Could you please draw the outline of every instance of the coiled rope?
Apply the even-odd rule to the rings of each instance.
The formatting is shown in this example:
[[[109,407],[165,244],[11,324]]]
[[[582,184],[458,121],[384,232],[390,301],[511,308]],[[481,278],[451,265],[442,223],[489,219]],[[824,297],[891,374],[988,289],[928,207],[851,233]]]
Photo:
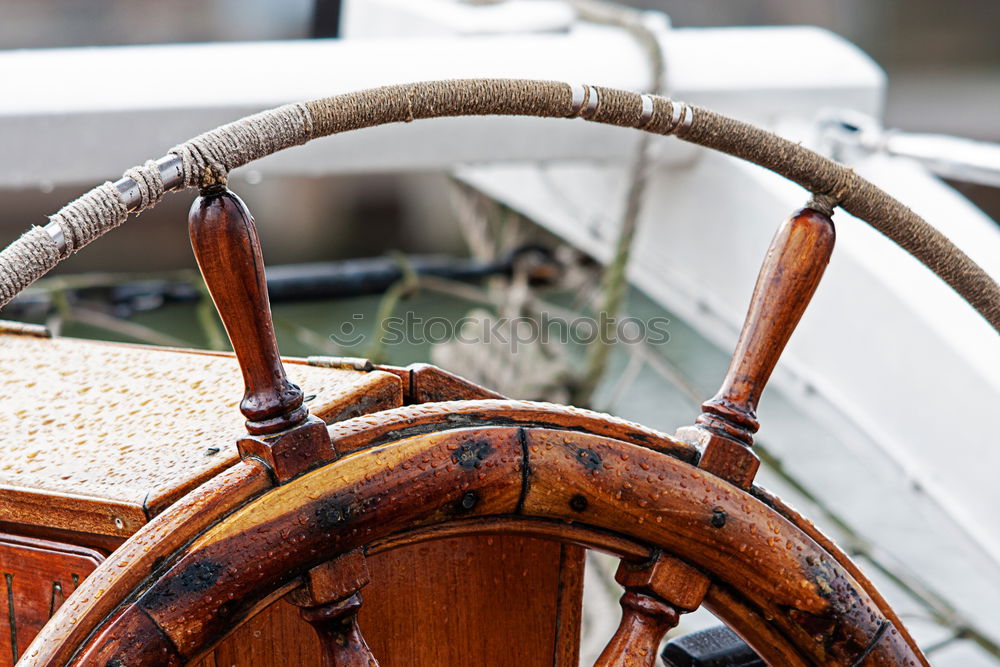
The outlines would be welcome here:
[[[844,166],[767,131],[698,107],[692,107],[661,97],[608,88],[545,81],[476,79],[426,82],[377,88],[279,107],[222,126],[170,149],[183,165],[183,186],[197,187],[224,182],[230,170],[280,150],[324,136],[377,125],[438,117],[476,115],[508,115],[577,118],[677,137],[756,163],[801,185],[826,206],[838,206],[873,226],[935,272],[1000,332],[1000,287],[986,272],[933,227],[900,202]],[[61,228],[65,243],[61,245],[41,227],[34,227],[0,253],[0,307],[66,257],[125,221],[129,212],[125,197],[110,183],[104,183],[69,204],[50,218]],[[141,202],[131,210],[137,213],[155,205],[165,190],[155,163],[149,162],[126,172],[140,186]]]

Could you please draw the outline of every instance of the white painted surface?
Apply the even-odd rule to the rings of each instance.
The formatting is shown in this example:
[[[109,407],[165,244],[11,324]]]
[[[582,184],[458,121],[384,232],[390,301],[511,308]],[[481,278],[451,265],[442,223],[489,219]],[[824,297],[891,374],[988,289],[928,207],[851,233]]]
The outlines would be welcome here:
[[[342,34],[349,39],[377,35],[382,38],[394,37],[403,38],[418,35],[425,37],[453,35],[480,35],[558,31],[569,29],[575,20],[575,12],[567,3],[560,0],[509,0],[491,3],[457,3],[452,0],[377,0],[373,1],[346,1],[342,10]]]
[[[91,183],[117,178],[127,167],[164,154],[171,146],[217,125],[271,106],[393,83],[467,77],[517,77],[593,83],[636,90],[645,89],[650,78],[648,58],[632,37],[619,29],[584,25],[566,33],[468,37],[295,41],[0,52],[0,153],[14,158],[0,162],[0,187],[12,188]],[[792,105],[806,115],[843,101],[872,115],[880,109],[882,72],[852,46],[824,31],[808,28],[675,30],[666,42],[673,96],[764,123]],[[369,129],[295,148],[253,165],[256,170],[301,174],[445,169],[461,161],[548,160],[620,160],[630,155],[637,134],[578,121],[495,118],[457,118]],[[690,153],[678,142],[664,144],[663,160],[682,160]],[[777,42],[798,55],[794,59],[769,47]],[[205,74],[210,65],[219,75]]]

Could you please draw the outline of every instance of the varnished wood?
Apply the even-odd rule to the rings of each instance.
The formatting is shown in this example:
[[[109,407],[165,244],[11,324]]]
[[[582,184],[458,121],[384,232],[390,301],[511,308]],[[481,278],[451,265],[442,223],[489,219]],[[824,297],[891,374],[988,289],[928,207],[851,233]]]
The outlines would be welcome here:
[[[455,520],[447,523],[420,527],[380,539],[373,540],[366,548],[369,557],[408,546],[460,536],[488,535],[493,536],[519,536],[539,538],[539,540],[555,541],[626,558],[640,560],[648,560],[655,556],[657,550],[620,534],[598,530],[586,525],[518,516],[506,517],[478,517],[473,519]]]
[[[604,435],[642,446],[690,462],[697,460],[698,453],[695,447],[658,431],[615,417],[575,407],[506,399],[472,400],[408,405],[379,419],[359,420],[331,426],[330,433],[333,446],[341,455],[353,452],[376,443],[388,442],[406,437],[455,428],[500,425],[546,426]]]
[[[287,601],[300,607],[300,616],[311,625],[319,640],[323,667],[377,667],[378,663],[368,646],[359,627],[357,617],[363,602],[361,590],[370,580],[366,557],[361,549],[355,549],[310,570],[304,577],[303,585],[285,597]]]
[[[307,415],[305,419],[289,430],[269,436],[251,436],[240,439],[237,444],[241,457],[261,460],[268,466],[278,483],[283,483],[311,469],[333,460],[337,457],[337,452],[332,448],[326,424],[316,417]]]
[[[520,536],[545,536],[553,540],[565,538],[629,558],[649,558],[649,549],[626,538],[573,524],[512,517],[490,521],[468,520],[417,529],[373,542],[368,554],[374,553],[377,580],[369,585],[366,617],[374,651],[380,656],[399,656],[392,664],[427,665],[467,665],[468,650],[479,649],[483,658],[471,664],[503,664],[502,653],[513,646],[499,632],[471,638],[456,629],[482,622],[495,623],[494,604],[477,611],[484,599],[491,602],[502,598],[505,624],[515,619],[544,621],[552,616],[549,608],[536,606],[552,593],[547,575],[549,551],[539,552],[534,545],[545,546],[545,541],[516,539]],[[277,602],[245,624],[196,667],[285,667],[289,666],[320,667],[320,647],[312,629],[300,620],[297,608]],[[716,581],[707,594],[704,604],[754,645],[768,664],[797,667],[808,664],[752,604]],[[404,589],[405,597],[400,597],[400,587],[412,578],[413,562],[420,557],[442,560],[470,543],[444,537],[476,536],[491,530],[497,534],[478,538],[477,557],[467,562],[461,577],[450,575],[425,584],[429,597]],[[453,592],[469,591],[469,587],[451,584],[471,580],[484,583],[497,574],[498,552],[525,554],[537,565],[527,570],[528,580],[505,574],[494,595],[469,595],[469,600],[452,597]],[[522,640],[513,647],[539,646],[538,623],[524,622],[521,628],[509,631]],[[550,667],[542,651],[531,650],[505,662],[533,667]],[[417,605],[433,599],[454,614],[407,613]],[[553,664],[578,666],[578,659],[563,660]],[[430,547],[426,552],[406,548],[415,545]],[[412,642],[413,633],[425,638],[426,642]],[[448,623],[442,627],[436,624],[444,617]],[[385,623],[373,628],[374,618]],[[565,642],[576,651],[577,643]],[[464,639],[456,646],[455,638]]]
[[[556,624],[555,631],[555,643],[552,662],[553,667],[577,667],[580,663],[580,649],[583,615],[582,601],[584,571],[586,559],[586,548],[583,544],[559,543],[560,553],[555,615]]]
[[[405,403],[420,403],[459,400],[502,399],[507,398],[500,394],[436,366],[424,363],[417,363],[404,367],[379,365],[378,369],[397,374],[403,381],[405,389]]]
[[[564,560],[560,543],[517,535],[468,536],[425,542],[397,551],[383,552],[369,558],[373,581],[364,589],[365,603],[359,620],[374,654],[386,665],[395,664],[420,666],[513,665],[520,667],[577,667],[578,624],[572,613],[581,605],[582,565],[571,552]],[[442,561],[456,564],[434,577],[429,576],[426,564]]]
[[[177,652],[169,638],[148,615],[141,612],[132,614],[122,613],[91,641],[92,648],[76,662],[82,666],[96,666],[115,667],[129,665],[155,665],[159,667],[181,667],[185,661]],[[121,657],[128,656],[126,660]]]
[[[795,648],[817,664],[853,664],[853,658],[863,652],[882,626],[877,606],[830,556],[812,553],[816,543],[789,524],[776,517],[766,518],[758,512],[763,507],[738,500],[746,495],[722,481],[717,492],[704,487],[715,475],[663,475],[665,470],[644,457],[634,475],[625,471],[635,465],[633,452],[568,442],[564,434],[533,429],[528,436],[533,479],[524,504],[526,514],[567,517],[566,509],[579,495],[587,500],[586,508],[576,520],[612,526],[637,538],[645,534],[651,543],[662,545],[697,566],[713,579],[738,588],[751,605],[763,610],[764,615]],[[880,643],[877,649],[888,665],[923,660],[913,645],[904,649],[901,638],[895,647]],[[835,589],[846,584],[855,592],[846,594],[854,600],[868,598],[861,606],[813,605],[820,598],[829,603],[842,594]],[[699,499],[700,511],[689,505],[668,508],[680,489]],[[594,467],[574,484],[571,464],[589,463]],[[697,527],[705,528],[698,545],[686,545],[685,532]],[[540,471],[556,464],[553,457],[563,460],[562,475],[549,476]],[[653,535],[669,523],[670,541],[659,541]],[[840,571],[820,573],[813,569],[817,563]],[[821,637],[806,628],[824,627]],[[581,436],[581,440],[597,442],[592,436]],[[635,516],[637,507],[644,516]]]
[[[373,599],[365,615],[378,655],[391,659],[385,664],[456,665],[508,662],[526,667],[577,666],[578,657],[584,545],[641,560],[649,558],[649,548],[609,533],[588,531],[583,526],[499,518],[493,524],[465,521],[402,533],[395,540],[374,542],[367,551],[374,556],[380,580],[367,585],[366,595]],[[280,601],[249,620],[195,667],[286,667],[290,666],[319,667],[321,648],[311,628],[299,618],[298,610]],[[498,632],[469,634],[469,627],[492,627]],[[343,569],[331,569],[340,581],[354,569]],[[507,613],[498,618],[495,612],[498,599]],[[71,534],[62,537],[71,541],[94,538]],[[411,641],[414,633],[425,639],[424,643]],[[331,581],[321,585],[331,596]],[[356,586],[356,580],[348,580],[345,586]],[[414,609],[425,609],[429,612],[414,614]],[[572,542],[560,545],[557,538]]]
[[[206,191],[193,203],[189,217],[189,229],[192,246],[200,269],[240,363],[245,383],[245,392],[239,408],[247,419],[247,430],[253,435],[265,435],[285,430],[302,422],[308,414],[301,389],[288,380],[278,352],[268,297],[263,259],[253,218],[243,202],[233,193],[221,187]]]
[[[656,662],[658,647],[666,632],[677,625],[681,614],[693,611],[701,605],[711,583],[707,576],[678,559],[660,553],[646,563],[621,562],[615,576],[616,581],[626,589],[620,601],[622,616],[618,629],[596,663],[597,667],[653,667]]]
[[[505,534],[484,534],[452,532],[449,538],[429,539],[430,534],[413,535],[389,548],[388,543],[369,551],[368,562],[372,580],[363,590],[364,602],[358,621],[372,652],[384,665],[408,665],[430,667],[513,664],[522,667],[577,667],[580,596],[582,581],[582,560],[560,559],[562,547],[558,542],[534,538],[531,530]],[[247,622],[215,648],[214,656],[200,663],[198,667],[321,667],[321,646],[311,627],[301,619],[298,608],[283,601],[275,603]],[[581,552],[580,546],[564,545]]]
[[[366,555],[362,549],[355,549],[311,569],[303,578],[302,585],[286,597],[287,601],[301,607],[312,607],[344,600],[358,592],[371,581]]]
[[[342,457],[368,483],[360,483],[352,472],[331,487],[332,480],[315,474],[332,468],[333,464],[302,476],[267,494],[275,504],[258,507],[253,521],[260,524],[249,541],[238,548],[240,561],[252,561],[257,565],[251,572],[227,566],[237,554],[224,544],[230,531],[242,532],[247,525],[240,511],[201,536],[190,546],[205,557],[178,560],[160,585],[146,592],[137,602],[173,640],[182,656],[195,655],[207,640],[213,640],[251,609],[265,592],[338,553],[359,547],[358,537],[376,530],[397,529],[436,521],[449,516],[461,517],[515,512],[521,492],[520,456],[522,451],[517,428],[448,431],[410,439],[384,449],[384,460],[367,462],[363,470],[356,467],[360,457]],[[285,513],[300,505],[305,495],[317,500],[286,525]],[[204,595],[204,589],[192,589],[191,581],[209,581],[213,590],[225,591],[225,597]],[[382,486],[379,496],[392,495],[394,502],[374,502],[364,491]],[[413,445],[426,439],[436,444],[415,457]],[[404,509],[407,500],[434,499],[429,506],[420,503],[410,511]],[[291,567],[288,558],[306,557],[300,568]],[[438,494],[437,487],[448,478],[450,492]],[[385,486],[388,479],[407,479],[404,485]],[[308,532],[320,541],[302,539]]]
[[[763,489],[756,487],[752,490],[756,497],[772,508],[793,525],[807,535],[830,554],[857,581],[866,589],[892,625],[894,631],[899,633],[907,643],[917,644],[894,609],[853,560],[831,539],[822,533],[813,522],[776,496]]]
[[[817,664],[809,656],[798,651],[793,643],[788,642],[785,638],[782,630],[771,623],[764,612],[751,603],[734,587],[718,582],[713,582],[706,596],[703,606],[718,618],[725,619],[726,624],[743,638],[768,665],[787,667],[805,667]],[[911,645],[916,645],[910,638],[907,642]]]
[[[6,623],[0,626],[0,663],[12,664],[23,654],[30,642],[54,613],[76,589],[79,583],[104,560],[105,554],[91,549],[49,540],[0,533],[0,602],[5,612]]]
[[[67,531],[77,530],[118,538],[119,542],[135,532],[148,521],[147,514],[142,506],[142,498],[134,497],[110,500],[88,496],[76,496],[54,492],[48,489],[36,489],[0,486],[0,519],[13,526],[16,532],[21,532],[16,526],[25,525]],[[92,485],[81,484],[82,490]],[[114,494],[121,493],[119,488]]]
[[[187,546],[183,555],[132,606],[148,614],[185,655],[217,634],[227,618],[234,623],[262,592],[315,566],[314,558],[327,558],[376,538],[424,524],[516,513],[558,520],[583,522],[666,547],[713,578],[739,589],[739,594],[766,615],[784,640],[817,664],[851,664],[885,624],[877,605],[829,553],[767,506],[716,477],[663,454],[599,436],[554,429],[491,427],[420,435],[343,458],[273,490],[240,509]],[[894,632],[874,646],[872,655],[883,662],[923,661],[918,651]],[[212,580],[209,589],[190,591],[192,582]],[[252,570],[227,565],[236,561],[256,563]],[[381,418],[402,418],[409,410],[402,408]],[[76,618],[85,628],[100,619]],[[684,494],[663,492],[671,488],[688,488]],[[771,526],[771,531],[751,531],[751,526]],[[58,622],[44,632],[59,633]],[[393,503],[373,502],[391,496]]]
[[[617,631],[595,664],[595,667],[652,667],[656,664],[657,650],[660,641],[667,631],[677,625],[680,615],[674,607],[655,596],[632,591],[628,591],[621,597],[622,618]]]
[[[111,536],[83,531],[75,531],[36,526],[28,524],[18,524],[7,522],[0,522],[0,533],[7,533],[14,536],[41,539],[88,549],[101,554],[102,558],[122,545],[125,539]]]
[[[695,611],[701,604],[710,584],[710,579],[703,573],[684,562],[661,552],[648,562],[640,563],[623,560],[620,564],[615,576],[616,581],[628,591],[654,595],[675,607],[682,613]]]
[[[699,467],[723,479],[744,490],[750,489],[760,465],[760,459],[750,446],[743,443],[698,425],[679,428],[676,437],[700,448],[702,452],[699,462]]]
[[[242,389],[242,377],[233,355],[61,338],[45,339],[0,334],[0,432],[4,465],[0,473],[0,519],[18,533],[47,529],[107,536],[118,544],[190,490],[240,461],[235,441],[246,432],[237,405]],[[402,385],[397,376],[381,371],[366,372],[313,367],[300,360],[286,360],[287,373],[308,393],[311,412],[327,423],[398,406],[402,401]]]
[[[271,487],[271,482],[266,468],[252,461],[237,465],[206,483],[185,497],[184,502],[174,506],[146,525],[112,555],[116,563],[128,563],[127,567],[117,567],[106,560],[92,575],[83,581],[79,589],[86,592],[69,599],[63,608],[69,619],[63,624],[50,622],[43,631],[53,630],[60,639],[59,644],[36,637],[32,645],[39,649],[38,655],[27,654],[29,662],[46,659],[50,655],[54,665],[67,665],[73,651],[66,648],[82,641],[96,627],[81,620],[86,618],[105,619],[117,606],[117,598],[125,595],[162,565],[162,559],[227,513]]]
[[[831,217],[806,207],[798,211],[782,224],[772,241],[759,273],[743,327],[722,385],[716,395],[701,406],[703,411],[696,421],[697,426],[679,429],[675,437],[700,447],[703,452],[699,466],[745,489],[750,488],[760,464],[759,457],[749,449],[759,426],[756,414],[758,402],[777,361],[818,286],[832,253],[836,232]]]
[[[69,400],[77,394],[103,396],[102,376],[112,377],[126,369],[158,385],[146,394],[135,382],[137,394],[126,421],[137,422],[139,430],[123,431],[121,409],[102,409],[70,430],[86,438],[89,446],[72,450],[73,443],[46,443],[28,437],[35,429],[30,419],[5,420],[6,462],[16,471],[22,453],[25,465],[41,466],[51,448],[72,461],[77,482],[71,488],[85,495],[56,494],[45,488],[20,488],[11,484],[30,484],[32,479],[24,474],[5,479],[0,487],[0,518],[4,529],[20,535],[54,539],[111,551],[168,505],[210,476],[238,462],[232,437],[243,430],[232,396],[238,396],[239,372],[232,355],[60,339],[20,341],[3,340],[2,353],[67,357],[57,384],[44,387],[57,400]],[[364,372],[310,367],[300,360],[290,360],[290,372],[314,392],[309,399],[318,416],[331,421],[398,406],[402,401],[401,383],[394,375],[378,371]],[[316,420],[311,447],[283,447],[284,441],[279,437],[277,462],[269,460],[278,477],[288,477],[333,458],[325,424]],[[22,650],[41,628],[41,623],[24,624],[19,635]],[[30,403],[33,382],[19,382],[19,398]],[[68,372],[81,357],[88,372],[77,379]],[[17,607],[34,602],[35,596],[18,592]],[[56,405],[54,414],[73,421],[74,415]],[[142,444],[162,439],[162,445],[151,450]],[[186,377],[184,385],[171,385],[175,377]],[[170,424],[170,429],[149,428],[157,423]],[[255,465],[256,469],[267,487],[266,473]],[[133,452],[143,454],[139,460],[129,458]],[[58,477],[38,481],[51,485]],[[156,394],[169,402],[153,402]],[[302,441],[302,433],[288,436]],[[264,451],[252,454],[265,460]]]
[[[322,667],[378,667],[378,663],[368,646],[358,626],[357,616],[362,604],[362,595],[358,592],[342,600],[319,606],[301,608],[301,616],[314,628],[320,641],[323,658]]]
[[[832,218],[807,207],[796,212],[779,228],[770,246],[758,276],[745,321],[726,376],[718,393],[703,405],[703,413],[696,421],[706,428],[750,445],[759,425],[756,416],[757,404],[779,357],[813,295],[829,261],[833,249],[835,234]]]
[[[264,609],[243,624],[193,666],[202,667],[322,667],[322,652],[316,633],[300,616],[299,608],[283,600],[279,600]]]

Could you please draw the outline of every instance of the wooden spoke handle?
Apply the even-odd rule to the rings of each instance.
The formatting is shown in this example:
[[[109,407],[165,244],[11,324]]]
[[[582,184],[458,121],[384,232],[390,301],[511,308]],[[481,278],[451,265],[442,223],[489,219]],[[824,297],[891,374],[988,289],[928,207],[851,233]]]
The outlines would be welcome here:
[[[189,216],[189,232],[196,259],[239,361],[245,384],[245,393],[240,405],[249,433],[256,435],[266,435],[282,431],[302,423],[308,415],[300,388],[288,380],[278,352],[270,309],[261,250],[253,219],[245,204],[233,193],[221,186],[205,190],[192,206]]]
[[[347,553],[312,569],[306,575],[302,586],[284,598],[290,603],[300,607],[300,616],[311,624],[319,639],[323,650],[322,667],[378,667],[378,662],[367,645],[359,627],[357,617],[362,604],[361,589],[371,581],[365,555],[361,548]]]
[[[594,667],[655,667],[658,646],[666,632],[677,625],[680,614],[676,609],[656,596],[628,591],[621,598],[622,617],[618,630],[597,661]]]
[[[816,289],[832,253],[835,237],[833,222],[829,216],[806,207],[794,213],[778,230],[771,244],[757,279],[747,316],[727,373],[719,392],[702,406],[703,412],[696,422],[715,433],[752,445],[753,435],[759,428],[756,411],[759,399],[779,357]]]
[[[693,611],[701,605],[711,583],[705,575],[680,560],[661,553],[652,562],[637,566],[622,560],[615,576],[616,581],[624,587],[625,591],[620,601],[622,616],[619,627],[597,661],[594,667],[654,667],[657,656],[657,649],[666,632],[677,625],[680,615]]]
[[[311,624],[320,640],[323,650],[322,667],[378,667],[378,663],[368,646],[358,626],[357,618],[362,602],[361,593],[356,593],[345,600],[322,606],[300,609],[300,615]]]

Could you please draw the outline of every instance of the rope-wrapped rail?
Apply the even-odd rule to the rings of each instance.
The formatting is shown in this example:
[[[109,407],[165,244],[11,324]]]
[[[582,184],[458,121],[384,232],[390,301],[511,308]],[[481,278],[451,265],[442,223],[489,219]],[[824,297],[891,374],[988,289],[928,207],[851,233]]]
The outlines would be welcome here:
[[[124,181],[103,183],[61,209],[45,227],[34,227],[0,253],[0,307],[71,254],[125,221],[129,213],[153,207],[167,190],[224,183],[229,171],[264,156],[324,136],[377,125],[437,117],[475,115],[509,115],[571,118],[575,117],[679,138],[753,162],[792,180],[813,193],[817,205],[836,205],[864,220],[928,266],[1000,332],[1000,287],[987,273],[932,226],[900,202],[849,169],[799,145],[761,129],[702,108],[690,106],[661,97],[608,88],[545,81],[476,79],[427,82],[383,87],[279,107],[240,119],[194,138],[171,149],[167,158],[127,170]],[[176,178],[164,178],[173,168]]]

